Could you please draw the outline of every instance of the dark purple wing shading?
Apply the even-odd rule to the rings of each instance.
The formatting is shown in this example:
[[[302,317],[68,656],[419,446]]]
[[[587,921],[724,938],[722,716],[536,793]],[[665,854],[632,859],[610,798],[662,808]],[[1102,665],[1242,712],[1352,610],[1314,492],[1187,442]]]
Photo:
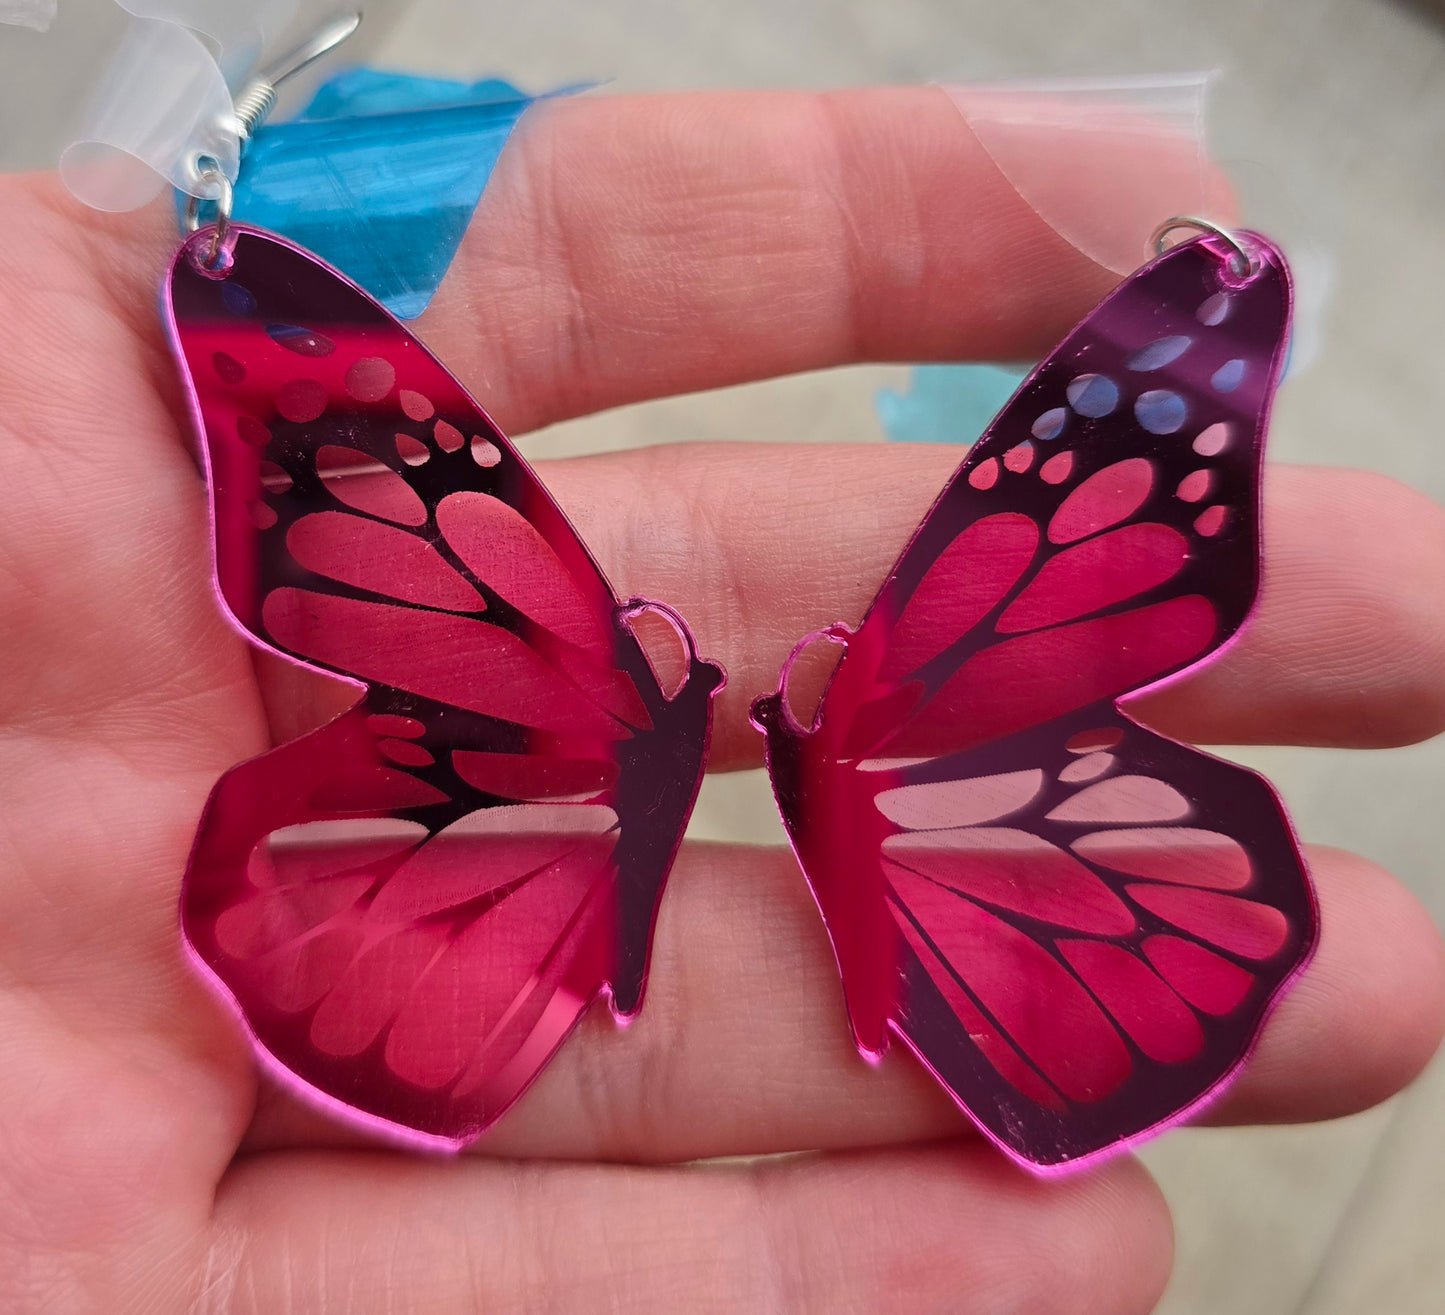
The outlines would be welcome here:
[[[988,756],[988,775],[977,775],[980,755],[968,752],[904,767],[867,762],[861,769],[884,784],[872,801],[889,832],[880,845],[884,898],[904,944],[905,984],[894,1020],[904,1037],[999,1141],[1040,1164],[1068,1164],[1178,1119],[1203,1100],[1245,1057],[1269,1006],[1313,943],[1316,918],[1312,896],[1283,811],[1265,781],[1248,771],[1146,731],[1105,704],[1012,737]]]
[[[182,904],[189,945],[231,996],[262,1049],[302,1091],[342,1111],[455,1145],[477,1136],[533,1078],[592,998],[606,988],[619,1015],[639,1008],[656,905],[700,782],[719,669],[691,655],[686,682],[667,698],[629,624],[640,603],[621,607],[585,547],[522,459],[444,367],[372,299],[294,245],[242,228],[224,277],[213,277],[182,252],[169,285],[175,340],[196,409],[211,477],[218,585],[230,614],[255,641],[359,685],[356,708],[320,730],[232,770],[217,787],[198,831]]]
[[[1270,1003],[1309,956],[1317,925],[1308,879],[1281,808],[1261,778],[1143,730],[1114,709],[1114,700],[1198,664],[1235,634],[1254,602],[1258,575],[1258,482],[1264,430],[1289,324],[1289,280],[1277,251],[1252,237],[1259,268],[1242,280],[1230,276],[1225,249],[1207,240],[1176,249],[1124,283],[1037,370],[975,448],[925,520],[857,632],[832,631],[847,647],[810,728],[788,711],[785,688],[756,705],[779,807],[832,935],[859,1047],[881,1053],[890,1027],[903,1036],[989,1135],[1024,1163],[1042,1169],[1081,1163],[1187,1114],[1238,1071]]]

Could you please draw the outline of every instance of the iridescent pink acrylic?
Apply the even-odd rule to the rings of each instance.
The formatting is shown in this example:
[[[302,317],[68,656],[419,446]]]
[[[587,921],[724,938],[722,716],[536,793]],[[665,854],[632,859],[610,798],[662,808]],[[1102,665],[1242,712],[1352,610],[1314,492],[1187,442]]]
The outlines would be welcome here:
[[[236,1004],[264,1057],[305,1094],[341,1113],[445,1146],[463,1145],[490,1124],[534,1078],[592,999],[605,991],[619,1019],[641,1007],[655,910],[702,776],[718,667],[700,660],[682,621],[656,603],[619,603],[579,538],[521,458],[446,369],[368,295],[295,245],[238,226],[214,272],[203,266],[213,236],[203,232],[177,255],[169,285],[169,313],[209,464],[219,589],[227,611],[255,642],[356,684],[360,701],[331,724],[231,770],[215,789],[199,829],[184,886],[183,928],[191,948]],[[669,615],[691,655],[682,687],[665,695],[630,623],[645,608]]]
[[[925,520],[856,631],[840,625],[821,635],[845,647],[810,726],[801,725],[782,688],[753,706],[781,813],[831,934],[859,1050],[878,1058],[898,1034],[993,1141],[1026,1166],[1043,1173],[1084,1165],[1196,1111],[1239,1071],[1274,1000],[1308,960],[1318,932],[1314,894],[1287,820],[1269,785],[1255,774],[1158,735],[1127,717],[1115,701],[1193,669],[1232,639],[1254,604],[1258,580],[1259,478],[1267,414],[1282,365],[1290,312],[1288,273],[1276,248],[1248,234],[1251,269],[1234,273],[1230,247],[1213,236],[1175,248],[1124,282],[1034,373],[966,459]]]
[[[1033,375],[959,468],[857,628],[824,632],[846,650],[808,727],[798,723],[783,688],[753,706],[780,809],[836,950],[857,1045],[876,1058],[898,1034],[1000,1148],[1039,1173],[1084,1166],[1196,1111],[1239,1071],[1272,1005],[1309,958],[1318,932],[1313,892],[1287,820],[1269,785],[1254,774],[1153,733],[1125,715],[1117,700],[1195,669],[1233,639],[1254,604],[1258,581],[1259,480],[1265,425],[1289,330],[1289,276],[1275,248],[1248,234],[1251,270],[1234,274],[1229,246],[1212,236],[1178,247],[1125,281]],[[700,660],[681,621],[655,603],[619,604],[580,540],[524,463],[449,373],[362,291],[288,242],[237,228],[217,272],[202,266],[211,235],[196,237],[175,261],[170,308],[211,474],[218,585],[227,610],[254,642],[356,684],[360,702],[336,721],[229,772],[207,806],[186,878],[182,918],[189,945],[238,1007],[263,1056],[312,1098],[348,1116],[451,1147],[475,1138],[526,1088],[593,998],[607,992],[619,1018],[640,1007],[656,906],[700,782],[720,668]],[[671,617],[690,654],[681,688],[665,694],[630,624],[647,607]]]

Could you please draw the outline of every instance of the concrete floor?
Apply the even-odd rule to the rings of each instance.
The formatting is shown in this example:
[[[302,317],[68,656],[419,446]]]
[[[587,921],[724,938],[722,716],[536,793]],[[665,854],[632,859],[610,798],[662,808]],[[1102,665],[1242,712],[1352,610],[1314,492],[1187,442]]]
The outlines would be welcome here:
[[[1425,12],[1377,0],[1103,0],[1088,7],[1051,0],[679,0],[532,0],[524,6],[479,5],[475,0],[416,0],[383,35],[372,58],[392,65],[465,76],[499,72],[532,89],[610,76],[619,91],[748,85],[822,87],[857,83],[1222,69],[1211,120],[1214,151],[1234,168],[1248,218],[1312,259],[1315,287],[1330,290],[1319,321],[1319,355],[1282,393],[1271,445],[1278,460],[1361,465],[1399,476],[1445,501],[1445,455],[1438,449],[1445,408],[1445,223],[1445,29]],[[1407,1093],[1370,1114],[1322,1127],[1174,1133],[1145,1152],[1174,1206],[1180,1240],[1176,1277],[1161,1309],[1171,1315],[1436,1315],[1445,1301],[1445,1062]],[[1445,885],[1437,870],[1445,742],[1396,751],[1348,754],[1292,749],[1240,751],[1277,781],[1306,837],[1355,849],[1394,868],[1445,921]],[[555,428],[526,441],[530,453],[547,454],[750,432],[795,440],[880,439],[871,401],[879,385],[900,386],[899,369],[862,367],[632,408]],[[53,160],[74,81],[55,72],[97,60],[109,34],[103,0],[61,0],[61,23],[51,38],[0,32],[0,168]],[[736,839],[780,839],[766,786],[755,772],[709,781],[693,832]]]

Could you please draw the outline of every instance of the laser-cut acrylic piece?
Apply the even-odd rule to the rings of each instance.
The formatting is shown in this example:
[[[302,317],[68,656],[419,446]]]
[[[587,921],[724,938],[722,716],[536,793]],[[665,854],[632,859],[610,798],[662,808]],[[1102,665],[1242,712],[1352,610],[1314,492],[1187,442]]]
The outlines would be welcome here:
[[[877,1059],[898,1034],[993,1141],[1028,1168],[1048,1173],[1089,1163],[1195,1112],[1239,1071],[1272,1004],[1309,958],[1318,932],[1313,892],[1285,813],[1262,777],[1146,730],[1115,705],[1123,695],[1167,681],[1221,650],[1244,622],[1257,594],[1259,473],[1267,412],[1282,365],[1290,311],[1289,276],[1277,249],[1249,234],[1259,269],[1247,280],[1231,277],[1228,251],[1211,238],[1176,247],[1125,282],[1028,378],[943,491],[856,631],[840,625],[802,642],[828,638],[846,648],[808,728],[787,703],[787,684],[754,705],[778,805],[833,940],[858,1048]]]
[[[238,226],[222,278],[198,266],[212,239],[207,229],[177,255],[168,288],[172,333],[190,389],[211,481],[218,589],[228,613],[256,643],[357,685],[359,703],[326,726],[231,770],[213,792],[198,832],[182,895],[187,943],[237,1006],[264,1057],[300,1092],[340,1113],[445,1147],[475,1138],[532,1080],[593,998],[605,991],[620,1021],[641,1007],[655,910],[702,776],[719,667],[700,660],[684,623],[659,603],[619,603],[586,548],[526,464],[447,370],[370,296],[294,244]],[[689,652],[686,682],[666,698],[630,623],[649,608],[671,618]]]
[[[256,135],[235,184],[234,213],[255,226],[288,236],[347,274],[402,319],[412,320],[426,309],[450,265],[511,132],[534,99],[499,79],[470,84],[366,69],[350,69],[327,81],[298,118],[267,124]]]

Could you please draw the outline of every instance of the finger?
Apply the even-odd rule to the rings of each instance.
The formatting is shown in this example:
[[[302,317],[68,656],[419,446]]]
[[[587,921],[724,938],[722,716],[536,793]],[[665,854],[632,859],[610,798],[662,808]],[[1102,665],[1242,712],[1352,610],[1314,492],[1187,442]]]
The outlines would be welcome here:
[[[1405,886],[1367,860],[1343,851],[1313,846],[1308,856],[1321,901],[1322,929],[1316,959],[1281,1002],[1239,1082],[1206,1117],[1210,1123],[1267,1123],[1312,1121],[1342,1116],[1373,1106],[1403,1088],[1423,1069],[1438,1048],[1445,1025],[1445,949],[1428,913]]]
[[[1266,478],[1263,575],[1260,602],[1236,647],[1186,681],[1136,701],[1129,711],[1181,739],[1214,744],[1280,743],[1348,747],[1386,747],[1423,741],[1445,729],[1445,511],[1416,490],[1373,472],[1307,467],[1274,467]]]
[[[446,1163],[355,1153],[286,1153],[242,1159],[219,1189],[211,1273],[224,1275],[225,1308],[237,1315],[253,1312],[453,1312],[534,1310],[696,1313],[934,1311],[1100,1311],[1140,1315],[1152,1309],[1168,1277],[1173,1241],[1167,1206],[1138,1164],[1123,1159],[1094,1174],[1051,1184],[1029,1179],[978,1145],[790,1160],[761,1165],[672,1169],[510,1164],[474,1160]]]
[[[1005,179],[940,87],[809,93],[765,92],[583,98],[550,102],[530,111],[505,150],[421,333],[511,433],[628,401],[860,359],[1028,358],[1067,329],[1116,279],[1056,235]],[[1178,173],[1168,165],[1194,147],[1173,134],[1097,132],[1095,149],[1080,151],[1081,128],[1056,135],[1033,134],[1027,168],[1065,183],[1073,173],[1118,171],[1131,188]],[[52,182],[30,182],[86,229],[85,260],[97,242],[114,252],[127,300],[150,311],[155,281],[174,238],[173,214],[118,219],[87,215]],[[1222,184],[1213,181],[1213,214],[1229,209]],[[1095,182],[1086,195],[1108,194]]]
[[[688,619],[704,654],[724,664],[730,681],[720,697],[710,764],[715,770],[756,764],[761,760],[761,738],[746,722],[752,699],[775,688],[784,658],[802,636],[838,620],[856,624],[959,458],[956,450],[929,447],[736,445],[650,449],[544,465],[543,475],[624,598],[633,592],[668,601]],[[1445,513],[1418,493],[1383,477],[1355,471],[1279,466],[1266,479],[1264,575],[1260,603],[1237,643],[1197,674],[1162,693],[1139,700],[1130,711],[1165,733],[1201,743],[1291,743],[1367,747],[1416,741],[1445,729]]]
[[[958,1135],[970,1126],[961,1113],[900,1045],[876,1068],[861,1059],[849,1036],[836,966],[821,921],[790,855],[776,850],[690,845],[684,848],[661,909],[645,1006],[637,1022],[619,1034],[602,1009],[594,1009],[526,1096],[477,1147],[495,1155],[683,1161],[699,1157],[879,1145]],[[1390,875],[1351,855],[1320,849],[1311,854],[1324,914],[1320,952],[1296,989],[1269,1020],[1256,1055],[1215,1117],[1277,1122],[1332,1117],[1368,1106],[1402,1086],[1430,1057],[1445,1021],[1445,969],[1438,935],[1420,906]],[[270,1088],[245,1143],[252,1148],[346,1142],[351,1135]]]
[[[1115,279],[1056,236],[1004,178],[941,88],[855,90],[823,95],[773,92],[587,99],[555,103],[523,124],[496,171],[424,332],[514,432],[619,403],[862,359],[920,359],[944,356],[1025,359],[1068,327]],[[1150,173],[1138,152],[1177,152],[1180,141],[1145,135],[1116,153],[1117,169],[1136,177]],[[1051,173],[1077,168],[1069,133],[1037,144]]]

